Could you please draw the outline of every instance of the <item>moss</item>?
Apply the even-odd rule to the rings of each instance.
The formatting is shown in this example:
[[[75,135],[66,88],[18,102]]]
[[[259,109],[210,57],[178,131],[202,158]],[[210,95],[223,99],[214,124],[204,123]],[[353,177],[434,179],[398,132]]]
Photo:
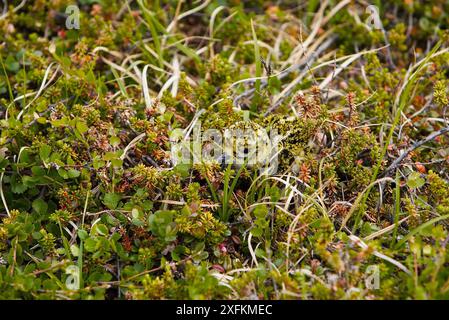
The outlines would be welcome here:
[[[156,168],[152,167],[148,167],[142,164],[139,164],[131,169],[130,172],[132,175],[132,180],[135,185],[142,186],[148,189],[152,189],[156,187],[162,183],[161,179],[162,177],[160,173]]]
[[[435,83],[434,90],[434,98],[436,102],[439,106],[444,108],[445,107],[449,104],[449,100],[447,96],[446,90],[447,86],[447,81],[443,80],[440,80]]]
[[[439,175],[432,171],[429,171],[427,178],[429,184],[428,189],[429,187],[429,194],[435,203],[444,206],[449,207],[449,188],[448,183],[439,176]]]
[[[345,180],[350,180],[354,187],[360,188],[369,184],[371,168],[378,162],[380,154],[380,149],[374,136],[365,130],[365,131],[350,129],[342,133],[341,150],[336,157],[337,171],[343,176]]]
[[[215,218],[211,213],[211,212],[200,210],[192,212],[191,208],[185,207],[181,212],[181,213],[175,220],[179,232],[184,234],[189,235],[196,239],[206,241],[207,243],[216,244],[222,241],[227,228],[224,224]]]
[[[80,6],[80,29],[66,29],[65,10],[70,0],[36,0],[0,17],[0,299],[345,299],[448,299],[447,220],[428,222],[449,213],[447,137],[443,134],[415,148],[418,142],[445,127],[448,77],[448,4],[444,1],[397,1],[381,4],[382,30],[367,30],[369,16],[363,3],[354,3],[336,9],[313,1],[300,6],[294,1],[225,1],[220,8],[212,1],[196,12],[196,1],[137,1],[124,8],[121,0],[85,1]],[[191,126],[200,112],[201,134],[210,128],[225,131],[250,129],[253,135],[240,137],[238,145],[249,151],[265,132],[281,134],[276,173],[260,171],[265,163],[226,163],[236,152],[227,149],[224,157],[200,163],[176,163],[171,157],[172,137],[192,138]],[[83,287],[79,290],[65,289],[66,267],[77,264],[83,247]],[[381,289],[371,289],[364,285],[370,266],[379,266]],[[378,255],[375,250],[410,269],[413,277]],[[441,44],[439,53],[425,61],[437,41]],[[256,56],[252,27],[258,40],[260,57]],[[201,142],[210,151],[212,139]],[[399,164],[394,161],[412,149]],[[407,220],[395,227],[394,219]]]
[[[235,70],[232,65],[228,60],[224,58],[217,54],[211,61],[209,61],[206,67],[207,69],[206,76],[206,80],[210,80],[211,84],[214,86],[222,86],[223,84],[231,82],[235,75],[236,75]]]
[[[41,228],[40,233],[42,237],[39,241],[39,243],[46,254],[52,256],[56,254],[56,245],[55,247],[56,238],[52,233],[48,233],[46,230],[42,229]]]

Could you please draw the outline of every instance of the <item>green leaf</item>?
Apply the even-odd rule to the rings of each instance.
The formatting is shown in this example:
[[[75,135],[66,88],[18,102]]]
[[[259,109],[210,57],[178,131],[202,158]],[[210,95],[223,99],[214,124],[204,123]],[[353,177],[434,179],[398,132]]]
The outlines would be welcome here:
[[[264,205],[257,205],[254,210],[253,212],[254,212],[255,217],[260,218],[258,219],[263,219],[267,217],[268,215],[268,210],[266,206]]]
[[[82,121],[77,121],[76,123],[76,127],[77,131],[81,134],[83,134],[88,131],[89,128],[88,127],[86,123]]]
[[[45,169],[39,166],[33,166],[31,169],[32,172],[34,176],[41,177],[41,176],[45,176],[46,173]]]
[[[97,224],[92,228],[95,230],[93,230],[95,234],[99,234],[100,235],[105,236],[109,234],[109,231],[105,224]]]
[[[123,160],[119,159],[113,159],[111,160],[111,164],[112,164],[114,168],[120,168],[123,164]]]
[[[118,204],[118,203],[121,199],[121,195],[116,193],[106,193],[104,197],[103,202],[108,208],[112,210],[116,208]]]
[[[251,229],[251,233],[254,237],[258,237],[262,236],[263,232],[262,228],[259,227]]]
[[[144,222],[136,218],[132,218],[131,222],[132,222],[133,225],[140,227],[144,226],[145,224]]]
[[[11,190],[12,192],[17,194],[21,194],[27,190],[28,188],[28,186],[23,183],[18,175],[13,175],[10,180]]]
[[[93,166],[95,170],[97,170],[102,167],[106,164],[106,162],[102,160],[101,159],[99,156],[95,156],[97,157],[94,157],[93,162]]]
[[[96,240],[92,238],[88,238],[84,243],[84,247],[86,251],[90,252],[94,252],[96,249],[97,242]]]
[[[422,178],[419,172],[412,172],[408,177],[407,182],[407,186],[408,186],[413,189],[419,188],[423,186],[425,183],[425,179]]]
[[[131,213],[133,218],[138,219],[142,216],[141,215],[138,209],[137,208],[133,208]]]
[[[51,121],[51,125],[54,127],[62,127],[67,125],[67,120],[64,116],[62,119],[59,119]]]
[[[51,152],[51,147],[45,144],[41,146],[40,145],[39,151],[39,155],[42,161],[46,161],[50,156]]]
[[[72,254],[74,257],[78,257],[79,255],[79,251],[80,251],[78,246],[74,244],[70,246],[70,250]]]
[[[115,147],[119,146],[121,142],[120,138],[117,137],[117,136],[114,136],[110,137],[109,141],[112,146]]]
[[[46,213],[47,213],[48,205],[45,201],[39,198],[39,199],[34,200],[32,204],[33,209],[39,214],[42,215]]]
[[[175,173],[179,175],[183,178],[188,177],[190,173],[191,165],[189,164],[177,164],[173,169]]]
[[[69,169],[67,172],[68,177],[71,178],[76,178],[80,176],[80,171],[79,171],[75,169]]]
[[[32,234],[33,239],[38,240],[42,239],[43,237],[42,233],[38,231],[34,232]]]
[[[78,237],[82,240],[84,240],[88,238],[88,234],[87,231],[86,231],[82,229],[78,230]]]
[[[7,69],[12,72],[16,72],[19,71],[20,67],[20,65],[12,55],[8,55],[8,56],[5,61],[5,63],[6,69]]]
[[[59,175],[64,179],[69,179],[69,176],[66,170],[62,168],[60,168],[57,170]]]
[[[113,160],[118,158],[118,155],[114,152],[106,152],[103,157],[104,160],[109,161]]]
[[[176,211],[172,210],[159,210],[153,214],[148,217],[148,221],[151,232],[155,235],[163,239],[167,242],[172,241],[176,239],[177,230],[176,229],[176,224],[173,222]]]

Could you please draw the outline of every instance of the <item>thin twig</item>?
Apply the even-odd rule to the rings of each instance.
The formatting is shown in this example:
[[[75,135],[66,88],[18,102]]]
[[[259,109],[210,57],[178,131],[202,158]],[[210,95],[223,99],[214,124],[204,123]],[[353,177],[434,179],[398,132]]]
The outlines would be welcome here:
[[[407,155],[416,149],[428,142],[433,140],[437,137],[448,132],[449,132],[449,126],[448,126],[444,128],[443,128],[438,131],[432,133],[425,138],[415,143],[407,149],[401,153],[401,154],[383,173],[379,176],[384,176],[388,175],[392,171],[400,164],[403,159],[407,157]]]

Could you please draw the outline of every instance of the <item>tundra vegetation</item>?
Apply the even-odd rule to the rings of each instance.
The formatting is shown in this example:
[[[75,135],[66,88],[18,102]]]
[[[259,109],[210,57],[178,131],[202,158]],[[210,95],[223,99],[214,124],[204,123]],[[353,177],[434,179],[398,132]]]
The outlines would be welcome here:
[[[271,1],[85,0],[2,1],[0,15],[0,299],[449,299],[449,136],[448,110],[449,48],[449,3],[445,0],[421,1],[411,0]],[[278,131],[277,172],[263,175],[258,167],[216,160],[174,164],[171,154],[173,139],[188,140],[194,122],[201,122],[202,130],[247,127]]]

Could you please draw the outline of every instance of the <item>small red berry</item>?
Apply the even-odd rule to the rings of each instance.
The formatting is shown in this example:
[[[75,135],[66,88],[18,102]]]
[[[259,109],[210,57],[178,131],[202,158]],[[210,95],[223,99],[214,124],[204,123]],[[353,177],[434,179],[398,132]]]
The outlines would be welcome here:
[[[62,29],[58,31],[58,36],[63,39],[64,39],[66,38],[66,34],[65,30]]]

